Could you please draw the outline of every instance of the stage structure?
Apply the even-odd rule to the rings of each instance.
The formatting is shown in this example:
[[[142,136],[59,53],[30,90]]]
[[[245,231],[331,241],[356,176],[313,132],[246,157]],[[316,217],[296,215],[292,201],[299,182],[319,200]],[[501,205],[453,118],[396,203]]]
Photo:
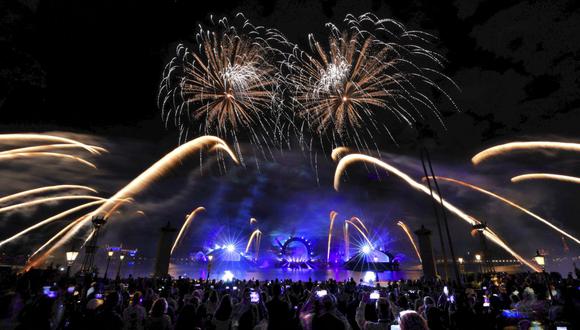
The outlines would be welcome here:
[[[293,236],[289,236],[287,240],[283,243],[278,242],[280,249],[278,255],[278,266],[281,268],[296,269],[312,269],[314,261],[315,263],[311,242],[303,237]]]
[[[399,263],[391,253],[384,251],[375,249],[365,246],[344,264],[344,268],[353,271],[362,272],[371,271],[377,273],[387,271],[399,271]]]

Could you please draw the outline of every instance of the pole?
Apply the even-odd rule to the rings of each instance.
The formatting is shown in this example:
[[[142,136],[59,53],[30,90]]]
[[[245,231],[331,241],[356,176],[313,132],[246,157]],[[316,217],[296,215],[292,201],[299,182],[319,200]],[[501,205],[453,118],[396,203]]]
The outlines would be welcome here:
[[[460,286],[462,284],[461,279],[458,268],[453,245],[446,214],[445,209],[443,206],[443,198],[436,179],[435,177],[435,173],[433,169],[430,157],[428,150],[424,147],[426,157],[428,162],[430,172],[431,172],[437,193],[439,196],[439,204],[442,212],[443,218],[443,222],[445,227],[450,253],[451,255],[453,268],[457,282]]]
[[[121,258],[120,256],[119,261],[117,272],[116,279],[119,280],[120,278],[121,271],[121,267],[123,260],[122,256]]]
[[[111,258],[109,255],[107,258],[106,268],[105,270],[103,279],[107,279],[108,270],[110,265]]]
[[[427,169],[425,165],[424,153],[427,149],[422,149],[420,154],[421,158],[422,165],[427,182],[431,197],[432,206],[436,221],[441,248],[441,252],[443,257],[443,262],[446,281],[448,277],[448,272],[446,252],[444,242],[439,215],[437,208],[436,203],[433,197],[433,192],[430,181],[430,177],[428,174]]]
[[[546,268],[542,267],[542,272],[544,276],[546,283],[550,299],[553,303],[553,297],[551,289],[550,282],[548,275],[545,271],[545,269]]]

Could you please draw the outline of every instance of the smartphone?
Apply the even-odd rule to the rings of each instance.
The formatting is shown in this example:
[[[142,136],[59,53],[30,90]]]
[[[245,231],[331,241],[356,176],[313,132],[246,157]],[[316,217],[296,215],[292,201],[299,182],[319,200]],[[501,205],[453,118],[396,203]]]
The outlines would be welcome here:
[[[483,307],[489,307],[490,305],[489,297],[486,295],[484,295],[484,298]]]
[[[566,330],[569,329],[565,326],[558,326],[557,325],[556,330]]]
[[[400,329],[399,325],[391,325],[390,330],[400,330]]]
[[[237,286],[233,286],[233,288],[232,288],[234,291],[238,289]]]
[[[449,294],[449,291],[447,286],[444,286],[443,291],[446,296],[450,295]]]
[[[97,293],[96,295],[95,293],[95,298],[98,299],[102,299],[103,298],[103,294],[101,293]]]
[[[43,293],[44,295],[48,295],[49,292],[51,288],[51,286],[43,286],[42,289],[43,289]]]
[[[327,290],[318,290],[316,293],[319,298],[322,297],[326,296],[327,294]]]
[[[260,299],[260,296],[258,292],[250,292],[250,302],[253,303],[259,303]]]
[[[379,291],[377,290],[376,290],[372,292],[369,297],[372,300],[378,300],[380,297]]]
[[[43,289],[43,294],[48,297],[51,298],[56,298],[57,296],[57,291],[53,291],[50,286],[44,286]]]
[[[501,314],[503,316],[510,319],[518,319],[522,318],[522,316],[519,311],[515,310],[503,310]]]
[[[70,294],[74,293],[75,291],[75,286],[70,286],[67,288],[67,292]]]

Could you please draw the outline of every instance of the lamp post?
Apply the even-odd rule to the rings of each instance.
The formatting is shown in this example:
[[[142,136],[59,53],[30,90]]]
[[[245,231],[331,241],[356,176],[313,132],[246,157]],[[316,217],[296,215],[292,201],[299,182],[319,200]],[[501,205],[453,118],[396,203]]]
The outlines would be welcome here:
[[[480,254],[476,254],[475,257],[476,262],[479,263],[480,272],[483,273],[483,267],[481,262],[482,258]]]
[[[70,270],[72,265],[76,259],[78,255],[79,252],[75,251],[68,251],[67,253],[66,251],[67,269],[67,275],[66,273],[67,279],[70,275]]]
[[[472,235],[475,236],[478,234],[480,238],[481,245],[483,256],[482,264],[481,266],[482,272],[489,273],[494,273],[495,271],[492,261],[490,257],[485,236],[485,231],[487,230],[487,226],[485,222],[483,223],[479,223],[472,226]]]
[[[464,268],[464,258],[460,257],[459,257],[457,261],[458,261],[459,265],[459,269],[461,273],[461,274],[463,278]]]
[[[118,266],[116,278],[118,280],[120,280],[121,268],[123,261],[125,257],[125,255],[121,254],[119,257],[119,261]]]
[[[536,263],[541,267],[542,271],[541,271],[544,277],[548,291],[550,299],[551,300],[553,300],[553,298],[550,286],[549,279],[546,272],[545,271],[545,256],[538,250],[536,250],[536,254],[533,258]]]
[[[211,255],[206,258],[208,258],[207,273],[207,281],[209,281],[211,268],[213,256]]]
[[[105,270],[103,279],[107,279],[108,270],[110,265],[110,262],[114,254],[114,252],[113,250],[109,250],[107,253],[107,261],[106,268]]]

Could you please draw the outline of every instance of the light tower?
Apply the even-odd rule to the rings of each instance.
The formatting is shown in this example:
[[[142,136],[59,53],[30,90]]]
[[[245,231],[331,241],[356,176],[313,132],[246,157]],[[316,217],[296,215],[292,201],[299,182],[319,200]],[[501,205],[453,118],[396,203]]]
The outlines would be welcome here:
[[[85,253],[83,261],[81,268],[81,273],[85,274],[90,273],[93,269],[95,253],[98,248],[97,244],[100,231],[102,227],[106,222],[105,218],[101,216],[94,216],[92,219],[92,223],[94,228],[91,239],[85,247]]]

